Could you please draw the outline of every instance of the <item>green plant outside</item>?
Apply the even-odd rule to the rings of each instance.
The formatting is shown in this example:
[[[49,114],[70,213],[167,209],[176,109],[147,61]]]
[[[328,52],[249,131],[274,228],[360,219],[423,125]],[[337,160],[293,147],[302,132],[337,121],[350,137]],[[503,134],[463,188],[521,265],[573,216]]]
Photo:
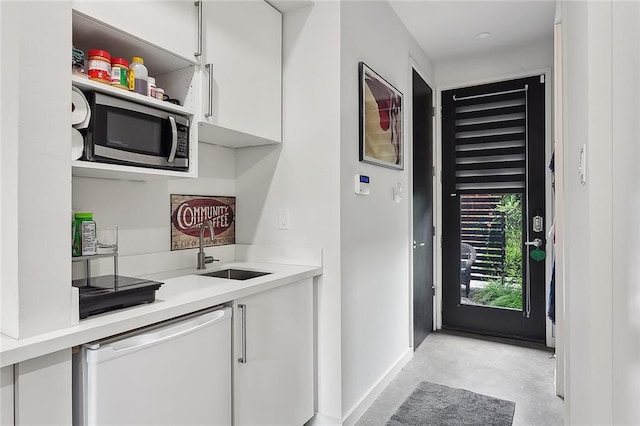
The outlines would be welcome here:
[[[504,271],[503,279],[489,281],[486,287],[475,290],[470,296],[473,301],[484,305],[522,310],[522,285],[523,281],[522,258],[522,203],[520,194],[504,194],[496,209],[505,215],[505,248]]]
[[[521,286],[515,285],[508,283],[503,283],[499,281],[489,281],[485,287],[475,290],[470,296],[472,301],[484,305],[517,309],[522,310],[522,301]]]

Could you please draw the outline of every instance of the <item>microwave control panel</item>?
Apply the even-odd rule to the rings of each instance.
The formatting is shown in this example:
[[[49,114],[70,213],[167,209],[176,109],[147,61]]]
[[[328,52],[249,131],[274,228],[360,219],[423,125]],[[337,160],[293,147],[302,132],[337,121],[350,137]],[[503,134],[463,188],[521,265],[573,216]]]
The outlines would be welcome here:
[[[189,153],[188,152],[188,126],[178,125],[177,147],[176,152],[176,156],[183,158],[188,158]]]

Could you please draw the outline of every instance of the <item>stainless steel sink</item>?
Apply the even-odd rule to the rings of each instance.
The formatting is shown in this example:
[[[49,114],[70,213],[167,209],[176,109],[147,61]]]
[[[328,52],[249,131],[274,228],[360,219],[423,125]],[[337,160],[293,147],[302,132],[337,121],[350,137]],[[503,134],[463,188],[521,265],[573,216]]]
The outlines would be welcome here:
[[[245,280],[271,274],[268,272],[255,271],[236,269],[225,269],[223,270],[215,271],[207,273],[200,274],[204,276],[221,278],[237,280]]]

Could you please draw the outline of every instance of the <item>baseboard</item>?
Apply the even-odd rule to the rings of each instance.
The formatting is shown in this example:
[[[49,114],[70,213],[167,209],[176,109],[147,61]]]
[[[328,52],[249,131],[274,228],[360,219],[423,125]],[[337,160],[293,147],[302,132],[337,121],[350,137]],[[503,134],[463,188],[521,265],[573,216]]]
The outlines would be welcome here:
[[[410,346],[407,350],[398,360],[378,381],[355,405],[346,415],[342,423],[345,426],[353,426],[367,410],[410,360],[413,356],[413,350]]]
[[[341,419],[319,413],[315,413],[314,417],[305,424],[305,426],[342,426],[342,422]]]

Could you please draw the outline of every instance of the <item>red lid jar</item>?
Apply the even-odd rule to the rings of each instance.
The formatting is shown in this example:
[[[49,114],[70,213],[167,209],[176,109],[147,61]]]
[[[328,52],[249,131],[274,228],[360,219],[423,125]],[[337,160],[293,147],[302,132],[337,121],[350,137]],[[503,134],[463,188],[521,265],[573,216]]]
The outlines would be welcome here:
[[[90,79],[109,84],[111,83],[111,56],[109,52],[98,49],[93,49],[88,51],[88,74]]]

